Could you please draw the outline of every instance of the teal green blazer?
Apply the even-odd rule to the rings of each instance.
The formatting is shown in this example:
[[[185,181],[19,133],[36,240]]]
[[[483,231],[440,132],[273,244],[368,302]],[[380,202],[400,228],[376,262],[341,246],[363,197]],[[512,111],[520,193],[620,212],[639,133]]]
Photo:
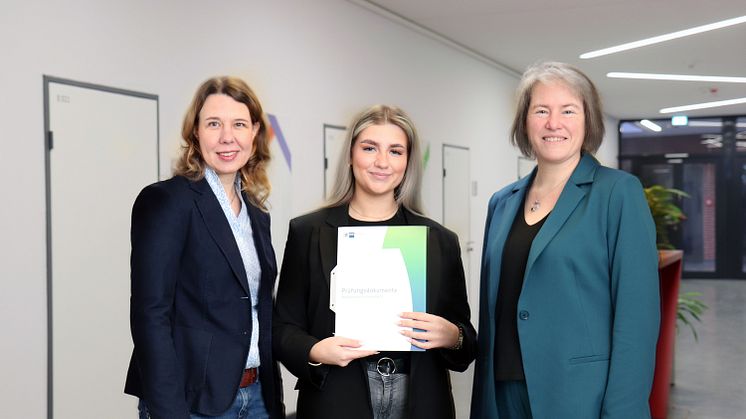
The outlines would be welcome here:
[[[630,174],[601,166],[593,156],[584,154],[531,246],[517,310],[518,332],[530,404],[534,419],[593,419],[600,418],[641,419],[650,418],[648,399],[652,383],[660,315],[658,265],[653,221],[638,179]],[[499,418],[496,403],[493,359],[495,343],[495,310],[504,244],[517,212],[522,210],[525,194],[537,169],[532,174],[495,193],[490,200],[486,226],[482,261],[478,345],[471,414],[472,419]]]

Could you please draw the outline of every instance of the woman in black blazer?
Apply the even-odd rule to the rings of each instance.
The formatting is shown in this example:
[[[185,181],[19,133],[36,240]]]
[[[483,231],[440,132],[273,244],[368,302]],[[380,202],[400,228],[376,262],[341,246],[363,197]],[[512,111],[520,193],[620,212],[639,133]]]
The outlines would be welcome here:
[[[402,110],[385,106],[374,106],[361,113],[351,124],[338,171],[336,184],[327,207],[291,221],[276,301],[273,337],[275,355],[298,379],[298,418],[350,419],[455,418],[455,413],[448,370],[464,371],[475,357],[476,333],[471,323],[458,240],[455,234],[432,220],[421,216],[420,191],[422,171],[419,141],[413,124]],[[336,263],[337,227],[350,225],[424,225],[429,227],[427,243],[427,313],[403,313],[400,325],[423,330],[405,332],[411,343],[426,350],[422,352],[377,352],[359,350],[360,342],[341,336],[334,336],[334,314],[329,308],[329,275]]]
[[[242,409],[251,418],[284,418],[278,369],[271,352],[272,295],[276,273],[276,263],[270,237],[270,219],[264,204],[270,189],[265,167],[269,159],[267,131],[261,106],[253,91],[240,79],[229,77],[207,79],[197,91],[183,122],[182,135],[185,142],[173,178],[150,185],[141,192],[133,207],[131,237],[131,329],[134,346],[125,392],[140,398],[140,418],[179,419],[211,417],[238,418]]]

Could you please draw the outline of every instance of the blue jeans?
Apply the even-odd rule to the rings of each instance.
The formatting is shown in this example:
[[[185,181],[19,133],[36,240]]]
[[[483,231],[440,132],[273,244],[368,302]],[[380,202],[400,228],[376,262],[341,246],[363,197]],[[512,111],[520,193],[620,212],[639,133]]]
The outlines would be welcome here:
[[[407,400],[409,379],[409,375],[397,373],[387,375],[383,375],[378,372],[375,367],[376,364],[369,364],[367,372],[369,385],[371,402],[374,419],[407,419]]]
[[[235,399],[232,405],[224,412],[217,416],[207,416],[193,413],[189,415],[193,419],[268,419],[269,417],[262,397],[260,381],[257,382],[244,388],[239,388]],[[138,405],[139,419],[150,419],[150,415],[144,401],[141,398]]]

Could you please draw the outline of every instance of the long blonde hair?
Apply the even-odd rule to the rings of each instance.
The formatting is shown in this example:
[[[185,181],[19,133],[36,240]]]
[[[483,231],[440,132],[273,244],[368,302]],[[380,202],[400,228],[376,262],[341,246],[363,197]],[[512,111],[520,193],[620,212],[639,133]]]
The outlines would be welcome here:
[[[325,207],[333,207],[349,203],[354,195],[355,187],[355,181],[351,166],[352,148],[361,132],[372,125],[394,124],[403,130],[407,138],[407,166],[402,181],[395,189],[394,194],[396,202],[416,214],[423,214],[423,207],[421,201],[421,184],[423,172],[420,141],[413,123],[409,116],[402,110],[397,107],[384,105],[374,105],[356,115],[349,127],[345,143],[343,146],[337,168],[335,181]]]

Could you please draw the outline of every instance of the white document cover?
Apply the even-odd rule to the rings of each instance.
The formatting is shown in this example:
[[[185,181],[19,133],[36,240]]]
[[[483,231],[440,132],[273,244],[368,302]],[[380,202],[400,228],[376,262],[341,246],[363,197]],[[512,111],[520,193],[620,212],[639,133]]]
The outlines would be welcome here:
[[[363,226],[359,227],[339,227],[338,234],[337,265],[331,273],[330,307],[335,313],[335,335],[360,340],[363,346],[359,349],[385,351],[416,351],[423,350],[412,345],[400,332],[403,328],[397,325],[401,311],[426,311],[426,262],[427,226]]]

